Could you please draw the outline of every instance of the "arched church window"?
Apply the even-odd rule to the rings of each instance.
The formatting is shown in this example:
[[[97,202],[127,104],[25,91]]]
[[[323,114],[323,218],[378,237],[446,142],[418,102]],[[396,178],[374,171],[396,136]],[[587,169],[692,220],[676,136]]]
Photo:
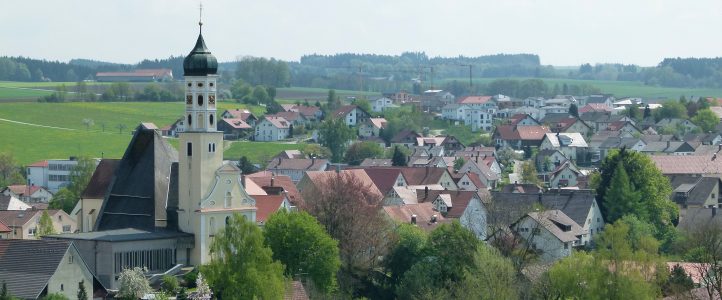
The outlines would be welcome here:
[[[189,113],[187,122],[189,127],[192,126],[192,114],[191,116]]]
[[[202,106],[203,104],[203,95],[198,95],[197,100],[197,102],[198,106]]]
[[[214,117],[212,113],[209,117],[209,122],[212,127],[214,124]]]
[[[187,155],[188,157],[192,156],[192,143],[188,142],[190,143],[187,143]]]
[[[231,206],[232,196],[231,192],[229,191],[227,191],[225,196],[224,203],[225,208],[229,208]]]

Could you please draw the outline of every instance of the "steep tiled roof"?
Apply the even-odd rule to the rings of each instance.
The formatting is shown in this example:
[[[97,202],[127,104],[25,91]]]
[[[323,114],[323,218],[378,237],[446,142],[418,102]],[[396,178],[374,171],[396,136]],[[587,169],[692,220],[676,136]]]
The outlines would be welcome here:
[[[71,246],[71,242],[65,241],[41,240],[0,240],[0,280],[7,285],[8,292],[14,296],[23,299],[34,299],[38,298],[47,285],[49,280],[55,273],[68,250]]]
[[[36,192],[42,188],[42,187],[34,185],[29,186],[27,185],[10,185],[6,188],[14,194],[19,196],[30,195],[34,194]]]
[[[675,192],[680,191],[688,194],[686,202],[687,205],[703,205],[708,199],[712,193],[718,196],[718,192],[714,188],[718,188],[718,184],[720,180],[718,177],[703,177],[683,175],[678,175],[676,176],[671,176],[670,180],[672,188]],[[670,195],[674,201],[675,193]],[[714,199],[715,204],[718,199]]]
[[[407,129],[403,129],[392,138],[391,141],[393,143],[415,143],[417,137],[421,137],[421,135],[412,130]]]
[[[31,206],[20,200],[11,195],[7,195],[0,194],[0,210],[14,210],[16,211],[21,210],[25,210],[31,208]]]
[[[531,212],[527,215],[536,221],[562,242],[570,242],[578,240],[577,235],[581,235],[583,232],[582,228],[575,222],[560,210],[547,210],[549,211],[537,212]],[[562,230],[557,224],[565,225],[571,227],[571,230],[567,231]]]
[[[256,201],[256,209],[257,207],[256,216],[256,223],[264,223],[271,214],[279,210],[283,201],[286,197],[283,195],[259,195],[253,197]]]
[[[293,205],[297,205],[302,204],[303,200],[296,186],[292,181],[290,177],[285,175],[273,175],[273,173],[269,171],[263,171],[255,173],[244,176],[251,180],[255,183],[262,188],[275,187],[282,187],[288,195],[288,199]],[[273,178],[273,183],[271,182]]]
[[[491,100],[493,96],[467,96],[462,98],[461,98],[456,102],[459,104],[483,104]]]
[[[299,112],[287,111],[282,111],[284,112],[279,112],[275,114],[271,115],[267,115],[267,117],[280,117],[285,119],[289,121],[289,122],[293,122],[300,119],[306,119]]]
[[[382,194],[386,195],[394,186],[398,177],[401,172],[400,168],[368,168],[364,170],[368,176],[373,182]]]
[[[349,169],[340,171],[341,174],[344,175],[352,176],[359,181],[364,185],[370,187],[370,193],[377,195],[380,199],[384,196],[377,187],[372,180],[363,169]],[[332,176],[336,176],[337,171],[307,171],[306,175],[313,185],[317,186]],[[303,192],[305,193],[305,189]]]
[[[663,174],[722,174],[722,157],[718,158],[716,154],[710,155],[651,155],[650,157]]]
[[[342,117],[344,117],[345,116],[356,108],[358,108],[358,106],[354,105],[346,105],[339,108],[335,111],[333,112],[331,116],[335,118]]]
[[[19,227],[25,224],[39,214],[43,212],[39,210],[35,210],[15,211],[7,210],[5,211],[0,211],[0,222],[10,227]],[[48,211],[50,215],[54,211]]]
[[[408,185],[419,185],[434,184],[438,184],[443,174],[449,172],[444,168],[422,167],[415,168],[413,167],[408,167],[406,168],[401,168],[401,172]]]
[[[265,116],[264,118],[271,123],[274,127],[283,129],[287,129],[290,127],[291,123],[287,120],[286,119],[281,117]]]
[[[565,147],[575,147],[584,148],[589,147],[583,137],[580,133],[573,132],[575,133],[546,133],[545,135],[552,145],[552,146],[556,148],[564,146]]]
[[[314,159],[298,158],[286,159],[279,157],[270,161],[267,166],[267,170],[279,169],[294,170],[311,170],[315,171],[320,170],[330,162],[325,159]]]
[[[507,193],[538,194],[538,192],[542,190],[540,187],[534,184],[519,184],[512,183],[506,185],[502,188],[501,193]]]
[[[562,211],[580,226],[584,225],[589,212],[595,204],[595,194],[593,190],[551,190],[540,195],[538,192],[516,193],[496,192],[492,192],[493,204],[501,206],[495,210],[522,211],[531,211],[533,205],[538,203],[547,209],[557,209]],[[502,208],[507,206],[509,209]]]
[[[373,125],[374,127],[379,128],[385,128],[387,124],[387,120],[384,118],[369,118],[369,120]]]
[[[430,201],[425,203],[409,204],[394,206],[384,206],[383,209],[390,218],[399,223],[411,223],[412,216],[416,216],[416,225],[427,232],[432,230],[440,224],[447,223],[450,221],[445,218],[438,212],[433,209],[433,205]],[[432,222],[432,217],[436,217],[436,222]]]
[[[250,129],[253,128],[242,119],[238,118],[226,118],[221,120],[221,122],[223,122],[235,129]]]
[[[500,125],[495,128],[503,140],[517,140],[538,141],[542,140],[546,133],[549,133],[550,131],[547,127],[534,125],[528,126],[506,125]]]
[[[392,159],[384,159],[366,158],[361,162],[360,166],[363,167],[388,167],[392,166]]]

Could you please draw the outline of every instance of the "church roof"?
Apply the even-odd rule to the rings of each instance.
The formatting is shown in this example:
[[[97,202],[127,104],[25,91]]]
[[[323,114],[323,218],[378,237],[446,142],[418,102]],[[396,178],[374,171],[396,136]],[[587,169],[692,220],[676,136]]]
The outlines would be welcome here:
[[[184,76],[204,76],[217,73],[218,64],[216,58],[211,54],[210,50],[206,47],[202,34],[199,34],[195,47],[184,60],[183,64],[184,70]]]

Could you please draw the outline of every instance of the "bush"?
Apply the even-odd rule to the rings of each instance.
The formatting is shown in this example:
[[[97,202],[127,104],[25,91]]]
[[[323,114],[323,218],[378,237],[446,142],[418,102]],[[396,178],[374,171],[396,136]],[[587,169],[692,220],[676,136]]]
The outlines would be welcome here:
[[[174,294],[178,291],[179,287],[179,283],[176,277],[168,275],[164,275],[162,278],[161,286],[163,291],[170,294]]]
[[[190,288],[195,288],[196,286],[196,280],[199,272],[196,268],[194,270],[184,275],[183,280],[185,284],[185,287]]]

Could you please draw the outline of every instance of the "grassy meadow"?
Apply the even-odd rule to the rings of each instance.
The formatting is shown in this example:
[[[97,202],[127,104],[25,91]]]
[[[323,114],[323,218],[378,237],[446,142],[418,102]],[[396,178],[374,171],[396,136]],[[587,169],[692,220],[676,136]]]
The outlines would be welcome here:
[[[81,102],[59,103],[36,103],[15,102],[0,104],[0,118],[14,121],[60,128],[50,128],[16,123],[0,120],[0,152],[11,152],[21,165],[28,164],[38,160],[50,158],[64,158],[70,156],[84,155],[95,157],[117,158],[121,157],[131,138],[130,132],[141,122],[154,122],[159,128],[169,124],[184,114],[184,105],[180,102],[151,103],[147,102]],[[228,159],[236,159],[242,155],[247,155],[255,162],[269,154],[273,155],[279,151],[287,149],[297,149],[298,145],[267,143],[233,142],[228,148]],[[218,102],[218,111],[236,108],[247,108],[242,104],[227,102]],[[263,112],[263,107],[253,106],[248,108],[256,113]],[[84,118],[93,120],[93,124],[87,127],[83,122]],[[177,139],[169,139],[172,145],[177,146]],[[121,132],[117,126],[121,124],[126,127]]]

